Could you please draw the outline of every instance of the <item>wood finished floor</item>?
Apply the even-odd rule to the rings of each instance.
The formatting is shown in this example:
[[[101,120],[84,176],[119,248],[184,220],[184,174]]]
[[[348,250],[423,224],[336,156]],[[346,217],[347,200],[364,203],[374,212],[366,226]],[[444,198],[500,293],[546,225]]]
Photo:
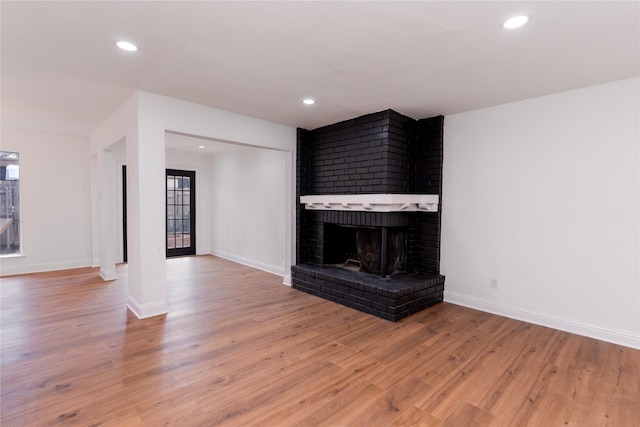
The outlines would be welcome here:
[[[210,256],[167,260],[169,315],[139,321],[126,310],[126,266],[119,266],[119,279],[102,283],[96,269],[81,269],[2,278],[1,286],[1,423],[2,427],[65,425],[92,426],[241,426],[639,426],[640,351],[444,303],[395,323],[389,322],[283,286],[280,277]]]

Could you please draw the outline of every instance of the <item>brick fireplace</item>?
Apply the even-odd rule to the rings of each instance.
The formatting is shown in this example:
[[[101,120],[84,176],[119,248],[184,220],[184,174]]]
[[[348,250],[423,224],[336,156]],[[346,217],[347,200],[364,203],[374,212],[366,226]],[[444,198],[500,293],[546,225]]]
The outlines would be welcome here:
[[[443,116],[414,120],[390,109],[310,131],[299,129],[297,147],[297,228],[296,232],[297,262],[292,268],[292,284],[294,288],[393,321],[397,321],[443,300],[444,278],[440,273],[440,200],[441,196]]]

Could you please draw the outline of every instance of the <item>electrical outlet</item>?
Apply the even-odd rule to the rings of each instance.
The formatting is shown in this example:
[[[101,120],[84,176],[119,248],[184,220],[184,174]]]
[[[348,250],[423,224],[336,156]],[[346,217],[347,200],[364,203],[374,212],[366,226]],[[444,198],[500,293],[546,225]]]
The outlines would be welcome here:
[[[494,289],[498,289],[498,283],[497,279],[491,279],[491,288]]]

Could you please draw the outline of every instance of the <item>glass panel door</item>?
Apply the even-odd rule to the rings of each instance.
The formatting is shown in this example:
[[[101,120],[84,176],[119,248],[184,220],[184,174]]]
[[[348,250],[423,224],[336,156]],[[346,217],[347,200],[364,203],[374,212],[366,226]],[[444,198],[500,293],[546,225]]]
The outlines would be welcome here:
[[[19,154],[14,152],[0,151],[0,255],[18,254],[21,253],[20,220],[20,195],[19,166]]]
[[[181,170],[167,169],[166,174],[166,208],[167,212],[166,219],[167,251],[166,257],[189,255],[195,255],[195,171],[185,171]]]

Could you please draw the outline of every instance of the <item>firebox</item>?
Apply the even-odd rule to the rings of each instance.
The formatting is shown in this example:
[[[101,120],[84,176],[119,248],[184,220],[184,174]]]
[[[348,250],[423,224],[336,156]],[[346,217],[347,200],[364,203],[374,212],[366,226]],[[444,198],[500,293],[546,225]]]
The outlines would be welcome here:
[[[406,235],[404,227],[367,227],[345,226],[330,224],[325,224],[324,239],[324,259],[326,264],[372,274],[377,274],[383,277],[399,272],[405,271],[405,260],[404,256]]]

